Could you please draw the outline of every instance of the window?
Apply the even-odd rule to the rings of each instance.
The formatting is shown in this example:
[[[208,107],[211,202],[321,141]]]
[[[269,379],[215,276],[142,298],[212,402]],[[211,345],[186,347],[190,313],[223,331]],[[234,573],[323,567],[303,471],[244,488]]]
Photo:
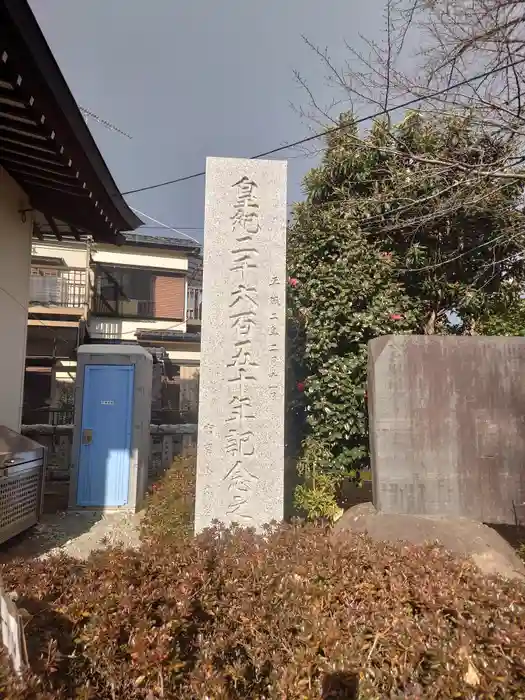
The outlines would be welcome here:
[[[98,265],[95,272],[95,286],[94,313],[101,315],[110,315],[151,319],[184,320],[184,309],[185,277],[175,273],[161,273],[150,270]]]

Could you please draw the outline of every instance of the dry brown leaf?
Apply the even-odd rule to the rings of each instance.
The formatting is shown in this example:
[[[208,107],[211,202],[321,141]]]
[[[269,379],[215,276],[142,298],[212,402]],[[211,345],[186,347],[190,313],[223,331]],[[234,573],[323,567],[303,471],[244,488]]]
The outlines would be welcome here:
[[[464,676],[464,681],[471,686],[476,687],[480,684],[480,676],[472,662],[469,659],[467,671]]]

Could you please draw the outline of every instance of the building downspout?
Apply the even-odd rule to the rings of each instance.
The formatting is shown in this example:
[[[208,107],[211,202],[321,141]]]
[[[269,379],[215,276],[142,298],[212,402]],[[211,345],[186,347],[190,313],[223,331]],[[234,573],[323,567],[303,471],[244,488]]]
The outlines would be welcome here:
[[[84,343],[90,310],[91,294],[91,253],[93,240],[91,236],[88,236],[86,242],[85,282],[85,290],[84,311],[82,320],[79,326],[79,330],[77,342],[77,347]]]
[[[90,309],[91,276],[91,261],[92,237],[88,235],[86,243],[86,266],[85,289],[85,311],[84,315],[86,324],[88,320],[88,316]]]
[[[184,303],[184,332],[187,332],[188,306],[188,299],[189,291],[188,278],[188,274],[187,272],[185,279]]]

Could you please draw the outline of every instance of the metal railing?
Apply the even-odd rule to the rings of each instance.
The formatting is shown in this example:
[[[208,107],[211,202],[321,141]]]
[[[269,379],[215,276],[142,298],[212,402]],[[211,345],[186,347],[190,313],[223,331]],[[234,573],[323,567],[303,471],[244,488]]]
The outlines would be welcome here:
[[[92,310],[95,315],[113,315],[119,317],[133,317],[151,319],[155,319],[155,302],[152,300],[146,300],[122,297],[118,299],[113,299],[109,298],[103,294],[95,294],[92,303]]]
[[[73,424],[74,422],[74,407],[60,408],[43,407],[34,409],[28,408],[24,409],[22,419],[24,423],[29,425],[42,424],[47,424],[55,426]]]
[[[186,424],[174,425],[165,424],[161,425],[150,425],[150,434],[151,446],[148,472],[149,478],[155,478],[164,472],[172,463],[174,456],[180,455],[185,456],[194,455],[196,451],[197,439],[197,424]],[[47,479],[51,480],[61,475],[68,481],[72,460],[72,443],[74,428],[73,424],[63,425],[41,424],[22,424],[21,433],[28,436],[48,449],[48,460]]]
[[[61,269],[34,265],[31,267],[29,304],[54,307],[81,308],[86,304],[86,270],[77,268]]]
[[[111,298],[107,295],[98,293],[93,296],[92,303],[92,312],[96,315],[110,315],[118,317],[134,317],[148,319],[155,319],[158,315],[155,311],[156,304],[154,300],[145,300],[128,297],[128,298],[121,297],[117,299]],[[198,288],[189,288],[188,293],[186,321],[201,321],[202,317],[202,289]]]
[[[187,321],[202,321],[202,289],[195,287],[188,287],[187,310],[186,317]]]

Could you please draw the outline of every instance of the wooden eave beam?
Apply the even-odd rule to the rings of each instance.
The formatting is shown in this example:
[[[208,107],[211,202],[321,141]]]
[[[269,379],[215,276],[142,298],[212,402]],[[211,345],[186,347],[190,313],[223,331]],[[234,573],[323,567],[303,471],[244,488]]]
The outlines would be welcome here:
[[[33,235],[37,235],[36,236],[39,240],[44,241],[44,238],[41,230],[38,224],[34,222],[33,225]]]
[[[53,217],[44,213],[44,216],[51,230],[57,239],[60,243],[63,239],[63,238],[55,222]]]

